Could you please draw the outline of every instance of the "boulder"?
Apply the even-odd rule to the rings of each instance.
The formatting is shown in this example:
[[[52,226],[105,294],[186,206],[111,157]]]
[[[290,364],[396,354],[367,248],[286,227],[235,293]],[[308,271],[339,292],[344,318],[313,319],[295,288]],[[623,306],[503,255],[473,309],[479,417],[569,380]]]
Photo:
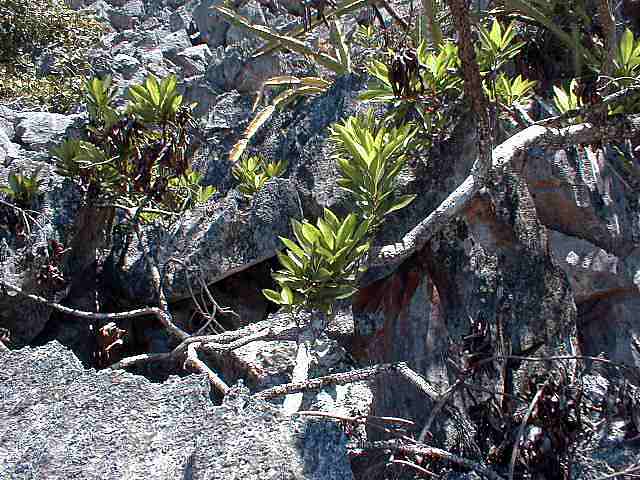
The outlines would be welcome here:
[[[54,480],[76,477],[94,477],[106,480],[127,478],[166,479],[187,478],[195,480],[216,479],[280,479],[347,480],[353,478],[346,452],[346,437],[334,422],[285,418],[272,404],[253,401],[241,384],[231,389],[222,406],[214,406],[210,399],[210,390],[206,377],[193,375],[183,378],[172,377],[162,385],[124,372],[84,370],[72,353],[55,342],[35,349],[28,348],[8,353],[0,352],[0,399],[0,415],[3,419],[3,441],[0,447],[0,477],[18,480],[36,477]]]

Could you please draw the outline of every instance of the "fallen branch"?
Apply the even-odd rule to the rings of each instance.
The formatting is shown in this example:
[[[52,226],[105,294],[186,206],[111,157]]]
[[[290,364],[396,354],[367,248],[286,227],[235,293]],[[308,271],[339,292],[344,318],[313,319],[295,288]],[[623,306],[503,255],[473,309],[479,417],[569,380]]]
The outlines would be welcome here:
[[[169,313],[157,307],[146,307],[125,312],[111,313],[105,313],[91,312],[70,308],[48,300],[43,297],[33,294],[28,294],[21,289],[3,280],[0,280],[0,286],[17,293],[38,303],[46,305],[51,308],[65,314],[89,320],[114,320],[135,318],[148,315],[155,316],[171,335],[181,341],[189,337],[189,335],[174,324]]]
[[[394,459],[389,462],[392,464],[396,464],[400,465],[407,466],[425,475],[433,477],[437,477],[436,474],[412,462],[406,461],[408,460],[402,460]]]
[[[364,442],[360,449],[365,451],[376,450],[384,450],[405,455],[409,454],[426,457],[433,459],[441,459],[472,470],[492,480],[505,480],[492,470],[478,463],[459,456],[438,448],[428,446],[419,444],[410,444],[395,440],[388,440],[386,441]]]
[[[608,480],[628,475],[637,476],[634,474],[640,473],[640,463],[631,466],[624,470],[603,476],[597,478],[596,480]]]
[[[266,400],[289,394],[315,390],[318,390],[330,385],[342,385],[370,379],[379,375],[394,372],[400,374],[413,384],[433,401],[437,401],[439,397],[438,393],[419,375],[408,367],[404,362],[391,364],[383,364],[347,372],[328,375],[303,382],[297,382],[280,385],[267,389],[253,395],[257,399]]]
[[[201,345],[201,343],[197,342],[188,344],[187,353],[187,357],[184,363],[184,368],[194,370],[198,373],[202,373],[206,374],[212,386],[218,390],[223,396],[228,392],[229,386],[214,372],[202,361],[197,357],[197,350]]]

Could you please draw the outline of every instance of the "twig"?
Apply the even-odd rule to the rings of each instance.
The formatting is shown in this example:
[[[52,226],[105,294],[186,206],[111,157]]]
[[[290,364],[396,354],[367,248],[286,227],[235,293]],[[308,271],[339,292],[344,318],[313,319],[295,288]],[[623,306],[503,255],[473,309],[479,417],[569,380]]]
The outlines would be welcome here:
[[[184,363],[184,368],[190,368],[197,371],[197,372],[206,374],[212,386],[216,388],[223,396],[228,392],[229,388],[227,384],[201,360],[197,357],[197,350],[202,344],[198,342],[189,344],[187,351],[187,357]]]
[[[253,395],[257,399],[269,400],[276,397],[293,393],[315,390],[317,390],[329,385],[343,385],[363,380],[367,380],[382,374],[393,372],[400,373],[423,392],[433,400],[438,400],[438,394],[428,385],[424,379],[414,372],[404,362],[391,364],[383,364],[347,372],[328,375],[303,382],[290,383],[276,386],[262,391]]]
[[[399,424],[408,427],[414,427],[415,423],[409,420],[395,417],[364,415],[353,417],[330,412],[316,411],[299,411],[294,414],[296,415],[322,417],[335,419],[341,421],[352,423],[364,423],[372,421],[375,422]]]
[[[170,315],[165,311],[157,307],[145,307],[124,312],[112,313],[101,313],[78,310],[63,306],[58,303],[50,301],[40,296],[26,293],[20,288],[6,282],[0,279],[0,286],[17,293],[33,301],[43,304],[60,312],[77,317],[90,320],[113,320],[133,318],[149,315],[155,316],[168,331],[168,332],[181,341],[189,337],[189,335],[173,324]]]
[[[505,480],[492,470],[478,463],[459,456],[438,448],[417,444],[408,445],[397,440],[386,440],[388,441],[365,442],[362,447],[363,450],[387,450],[404,454],[417,455],[432,458],[438,458],[472,470],[487,477],[492,480]]]
[[[539,389],[536,394],[532,400],[524,417],[523,418],[517,434],[512,452],[510,463],[508,480],[513,480],[515,465],[519,451],[519,444],[521,439],[524,434],[525,429],[528,421],[545,389],[547,385],[546,381]]]
[[[464,384],[464,379],[458,379],[452,387],[448,389],[448,391],[443,393],[443,394],[436,404],[431,410],[430,415],[421,432],[418,438],[418,442],[424,442],[426,436],[429,431],[434,420],[437,415],[441,410],[449,399],[455,392],[460,386]]]
[[[434,473],[412,462],[405,460],[392,459],[389,463],[393,464],[397,464],[410,467],[423,474],[432,477],[436,477],[438,476]]]
[[[607,475],[599,477],[595,480],[608,480],[614,478],[620,477],[626,475],[632,475],[640,471],[640,463],[636,463],[638,464],[633,465],[622,471],[617,472]]]

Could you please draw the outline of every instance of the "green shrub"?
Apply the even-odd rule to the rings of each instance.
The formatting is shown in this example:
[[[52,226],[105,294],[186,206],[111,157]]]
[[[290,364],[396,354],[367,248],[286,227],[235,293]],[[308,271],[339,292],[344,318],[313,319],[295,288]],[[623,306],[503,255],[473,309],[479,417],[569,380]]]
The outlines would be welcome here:
[[[83,77],[89,72],[90,66],[87,57],[87,53],[105,31],[106,27],[88,15],[72,10],[60,0],[0,0],[0,76],[3,80],[0,84],[0,100],[12,100],[18,97],[34,102],[51,111],[66,112],[81,100],[81,88]],[[40,75],[33,59],[40,50],[53,47],[57,74]]]

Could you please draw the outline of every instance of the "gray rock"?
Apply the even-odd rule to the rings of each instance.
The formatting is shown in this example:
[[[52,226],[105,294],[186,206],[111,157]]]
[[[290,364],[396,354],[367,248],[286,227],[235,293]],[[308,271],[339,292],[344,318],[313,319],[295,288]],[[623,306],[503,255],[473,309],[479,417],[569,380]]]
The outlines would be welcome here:
[[[169,18],[169,25],[172,32],[175,32],[179,30],[187,30],[193,19],[192,14],[183,7],[179,7],[176,11],[172,12]]]
[[[166,34],[163,31],[160,37],[160,48],[163,55],[170,60],[174,61],[177,55],[192,46],[190,39],[185,30],[178,30],[178,31]]]
[[[3,367],[0,371],[0,416],[3,420],[3,441],[0,447],[0,477],[20,480],[30,478],[64,479],[71,478],[100,478],[106,480],[129,478],[167,479],[188,478],[194,480],[224,479],[278,480],[282,478],[306,480],[349,480],[352,476],[346,453],[346,439],[334,422],[284,419],[275,407],[267,403],[253,401],[241,387],[234,387],[221,407],[214,406],[209,399],[209,387],[205,377],[192,375],[181,379],[173,377],[161,385],[127,373],[85,371],[71,353],[55,342],[41,347],[0,354]]]
[[[232,194],[223,199],[187,213],[169,229],[162,226],[143,229],[143,246],[134,240],[126,253],[116,245],[111,256],[115,284],[120,285],[125,296],[137,302],[151,300],[155,297],[147,271],[143,250],[149,250],[158,254],[160,265],[165,265],[171,257],[178,258],[200,273],[208,285],[274,256],[282,247],[278,235],[289,235],[289,218],[301,218],[302,214],[297,192],[289,181],[275,178],[262,188],[250,203],[237,194]],[[165,292],[170,302],[189,297],[184,268],[173,263],[167,266],[165,280]],[[116,267],[121,254],[125,256],[122,268]]]
[[[226,35],[229,25],[211,10],[211,6],[224,4],[224,0],[204,0],[197,5],[193,11],[193,18],[199,31],[209,47],[213,49],[225,45],[226,39]]]
[[[2,129],[0,129],[0,163],[6,165],[10,165],[12,161],[19,157],[19,146],[11,141],[8,136],[6,132]]]
[[[71,116],[54,113],[40,112],[24,112],[17,116],[18,120],[15,130],[15,141],[28,150],[41,151],[45,151],[50,148],[57,145],[69,133],[73,126],[77,126],[81,121],[80,116]]]
[[[282,67],[278,56],[270,55],[264,55],[253,59],[252,48],[248,42],[240,43],[225,48],[220,47],[213,51],[214,56],[206,73],[207,78],[215,88],[225,91],[236,90],[242,93],[253,93],[260,89],[264,81],[269,78],[280,74]]]
[[[186,77],[190,77],[196,75],[202,75],[205,73],[207,65],[213,56],[209,48],[205,43],[197,46],[191,46],[176,54],[172,59],[175,64],[181,68],[182,74]]]
[[[134,77],[138,72],[141,66],[141,62],[136,58],[132,56],[124,54],[119,54],[114,57],[114,67],[115,71],[120,72],[125,79],[130,79]]]

